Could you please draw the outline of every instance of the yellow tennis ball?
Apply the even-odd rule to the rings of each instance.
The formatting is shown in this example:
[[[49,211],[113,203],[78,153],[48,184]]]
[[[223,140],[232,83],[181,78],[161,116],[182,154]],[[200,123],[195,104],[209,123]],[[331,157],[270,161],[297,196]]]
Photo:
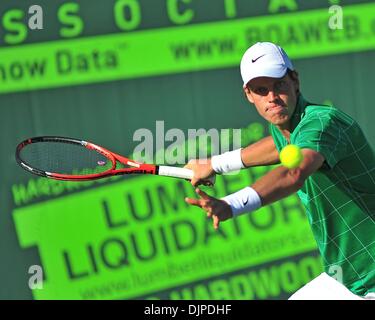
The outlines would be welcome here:
[[[303,155],[301,150],[297,145],[289,144],[281,150],[280,154],[280,158],[281,164],[288,168],[289,169],[293,169],[298,167],[301,163],[303,159]]]

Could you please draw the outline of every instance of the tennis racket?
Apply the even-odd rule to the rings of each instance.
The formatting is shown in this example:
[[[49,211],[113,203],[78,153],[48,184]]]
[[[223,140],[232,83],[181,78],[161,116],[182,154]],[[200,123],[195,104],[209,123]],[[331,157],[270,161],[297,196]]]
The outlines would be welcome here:
[[[21,167],[29,172],[41,176],[58,180],[73,181],[81,181],[98,179],[116,175],[131,174],[148,174],[186,179],[191,180],[193,176],[193,171],[189,169],[177,167],[148,164],[144,164],[134,161],[110,151],[93,143],[81,140],[62,137],[44,136],[42,137],[36,137],[25,140],[18,145],[16,149],[16,160]],[[207,185],[213,185],[213,179],[207,181]]]

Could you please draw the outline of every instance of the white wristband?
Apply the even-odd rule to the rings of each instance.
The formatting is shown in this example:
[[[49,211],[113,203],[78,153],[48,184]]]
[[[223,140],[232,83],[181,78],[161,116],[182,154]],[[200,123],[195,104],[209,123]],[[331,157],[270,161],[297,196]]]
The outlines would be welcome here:
[[[250,187],[245,188],[240,190],[221,199],[226,202],[231,206],[232,212],[234,217],[246,212],[250,212],[255,210],[261,207],[261,200],[259,195],[254,189]]]
[[[211,165],[214,171],[219,174],[226,173],[239,170],[245,167],[241,159],[241,149],[236,149],[236,150],[223,153],[224,154],[212,156],[211,161]]]

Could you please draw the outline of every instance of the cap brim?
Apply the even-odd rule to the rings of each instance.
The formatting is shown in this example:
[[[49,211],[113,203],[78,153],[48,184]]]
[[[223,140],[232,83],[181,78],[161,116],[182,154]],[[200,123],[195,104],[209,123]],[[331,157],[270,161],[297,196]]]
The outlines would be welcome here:
[[[252,71],[245,80],[243,86],[244,87],[252,80],[256,78],[263,77],[277,78],[281,78],[285,76],[286,73],[288,68],[285,66],[281,65],[279,66],[275,66],[271,68],[265,69],[264,68],[260,69],[261,68],[257,69],[254,68],[253,73]]]

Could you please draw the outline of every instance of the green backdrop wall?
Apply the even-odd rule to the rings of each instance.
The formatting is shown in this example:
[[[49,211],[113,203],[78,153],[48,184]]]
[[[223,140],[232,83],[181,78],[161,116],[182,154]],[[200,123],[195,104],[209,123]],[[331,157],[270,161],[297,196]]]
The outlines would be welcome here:
[[[251,1],[247,0],[183,1],[171,0],[37,1],[43,12],[43,30],[29,30],[29,8],[34,1],[4,1],[0,5],[0,112],[1,174],[0,213],[1,299],[283,299],[321,272],[320,260],[303,209],[295,195],[252,213],[224,223],[216,232],[201,211],[184,204],[184,196],[194,196],[194,191],[188,182],[164,178],[140,176],[114,178],[88,183],[59,182],[31,176],[17,166],[14,157],[15,146],[23,139],[39,135],[60,135],[92,141],[125,155],[131,155],[139,142],[133,140],[133,134],[142,127],[156,135],[156,121],[164,121],[164,131],[178,127],[187,137],[188,129],[241,129],[242,146],[268,135],[266,124],[244,99],[238,65],[243,52],[255,41],[275,41],[286,49],[299,72],[303,93],[310,101],[334,104],[354,117],[361,125],[371,144],[375,146],[375,129],[371,122],[375,114],[372,104],[375,62],[375,4],[371,1]],[[271,168],[260,167],[247,170],[238,175],[218,177],[215,188],[206,190],[216,196],[223,196],[253,182]],[[329,23],[335,13],[328,11],[332,4],[341,4],[343,11],[343,29],[329,29]],[[30,289],[29,281],[33,274],[29,268],[34,265],[42,266],[43,273],[43,289]]]

